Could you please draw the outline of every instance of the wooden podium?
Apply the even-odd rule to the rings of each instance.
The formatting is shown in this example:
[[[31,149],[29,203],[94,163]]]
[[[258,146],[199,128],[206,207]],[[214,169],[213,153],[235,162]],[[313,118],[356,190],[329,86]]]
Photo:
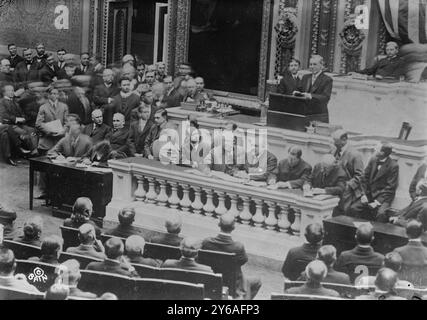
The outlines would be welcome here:
[[[273,127],[281,128],[298,131],[305,132],[311,121],[328,122],[328,114],[316,112],[316,102],[308,100],[303,97],[299,97],[291,95],[286,95],[270,93],[269,106],[267,117],[267,125]]]

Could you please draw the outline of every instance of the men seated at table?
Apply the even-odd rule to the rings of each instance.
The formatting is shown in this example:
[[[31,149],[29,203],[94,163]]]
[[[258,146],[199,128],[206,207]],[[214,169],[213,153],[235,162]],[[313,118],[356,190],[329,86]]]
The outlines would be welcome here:
[[[351,205],[348,215],[369,220],[374,220],[385,223],[389,222],[389,215],[388,211],[394,198],[398,184],[399,170],[399,166],[395,160],[391,159],[391,155],[393,150],[391,144],[387,143],[383,143],[379,152],[371,158],[365,170],[362,182],[362,194],[361,198]]]
[[[145,245],[145,241],[144,238],[138,235],[131,235],[126,239],[125,243],[126,255],[124,258],[128,260],[132,264],[137,264],[146,265],[154,267],[159,267],[163,261],[150,258],[143,257]]]
[[[103,122],[103,114],[101,108],[93,110],[91,115],[93,123],[87,124],[83,129],[82,133],[90,137],[92,140],[93,145],[94,145],[104,140],[109,140],[111,136],[112,132],[112,128],[107,125]]]
[[[92,293],[83,291],[78,288],[78,284],[81,278],[80,267],[80,263],[74,259],[70,259],[62,263],[62,266],[66,268],[65,274],[63,276],[67,277],[67,282],[63,281],[63,283],[67,285],[69,289],[68,297],[75,297],[89,299],[96,299],[97,295]]]
[[[303,286],[290,288],[285,292],[289,294],[313,295],[320,296],[324,296],[339,297],[339,293],[336,291],[331,289],[327,289],[323,287],[322,282],[326,282],[325,279],[328,273],[328,269],[326,265],[322,261],[318,260],[314,260],[307,265],[305,269],[305,273],[307,277],[307,281]]]
[[[72,208],[72,213],[71,217],[64,220],[63,226],[77,229],[82,225],[88,223],[94,226],[96,233],[96,237],[99,238],[101,234],[101,229],[97,227],[95,223],[90,219],[92,215],[93,211],[93,206],[92,202],[89,198],[85,197],[79,197],[75,202]]]
[[[202,244],[202,249],[206,250],[217,251],[236,254],[236,259],[235,259],[237,275],[236,280],[236,296],[235,298],[249,300],[253,300],[257,294],[262,284],[260,279],[258,277],[254,276],[243,275],[241,268],[248,260],[244,245],[241,243],[233,240],[231,234],[235,227],[235,218],[233,214],[228,213],[221,216],[219,222],[220,233],[215,237],[210,237],[205,239]]]
[[[423,232],[423,227],[421,222],[413,220],[407,224],[406,231],[409,240],[407,245],[395,249],[394,251],[400,254],[403,260],[400,278],[409,281],[415,285],[422,287],[427,286],[427,247],[423,246],[421,240],[421,236]]]
[[[58,265],[60,264],[58,260],[61,252],[62,251],[63,241],[59,236],[53,235],[44,238],[41,244],[41,257],[31,257],[27,260],[33,261],[51,264],[52,265]]]
[[[305,232],[306,243],[299,247],[291,248],[288,252],[283,264],[282,268],[282,272],[285,278],[294,281],[298,279],[304,270],[308,263],[316,259],[318,251],[321,247],[324,235],[323,226],[317,223],[313,223],[315,224],[310,224],[306,227]]]
[[[349,276],[345,273],[337,271],[334,268],[337,258],[336,250],[334,246],[330,245],[326,245],[319,248],[316,259],[324,262],[327,267],[327,274],[323,281],[323,282],[328,283],[333,283],[347,285],[351,285]],[[305,272],[303,272],[298,280],[303,281],[307,280],[307,276]]]
[[[104,234],[124,238],[126,238],[132,235],[142,235],[141,231],[137,228],[132,225],[135,219],[135,209],[131,207],[127,207],[119,211],[118,215],[118,219],[119,223],[117,226],[105,231]]]
[[[421,216],[427,214],[427,179],[423,179],[419,181],[415,189],[415,197],[409,206],[400,211],[398,216],[390,218],[390,221],[397,225],[405,227],[410,220],[417,219]]]
[[[71,247],[67,248],[66,252],[87,256],[99,259],[105,259],[105,250],[100,240],[98,240],[95,234],[95,228],[90,224],[86,223],[79,227],[79,233],[78,237],[80,242],[80,245],[76,247]]]
[[[129,264],[123,257],[124,251],[124,245],[121,239],[112,237],[105,244],[105,250],[106,258],[101,262],[92,262],[87,265],[86,269],[89,270],[104,272],[127,276],[130,277],[139,277],[134,267]]]
[[[90,137],[82,133],[82,128],[81,121],[79,116],[75,114],[69,114],[66,118],[66,125],[68,132],[65,137],[60,140],[47,154],[57,156],[56,159],[65,159],[69,160],[73,159],[76,160],[81,158],[88,153],[92,146],[92,141]]]
[[[332,195],[336,196],[341,197],[346,187],[347,175],[344,170],[342,166],[336,160],[334,156],[330,154],[325,154],[322,158],[320,163],[314,166],[314,168],[308,180],[304,183],[303,187],[303,191],[312,193],[314,195]]]
[[[351,250],[343,251],[338,258],[336,264],[336,270],[339,271],[344,272],[352,278],[356,272],[356,268],[359,266],[364,266],[371,272],[378,269],[383,265],[384,257],[381,253],[375,252],[371,245],[374,239],[374,233],[373,226],[367,223],[359,226],[357,229],[355,237],[357,245]]]
[[[12,289],[27,291],[28,292],[39,293],[39,291],[32,285],[28,283],[25,275],[21,274],[14,275],[17,265],[13,251],[7,248],[1,247],[0,250],[0,286],[5,287]]]
[[[169,128],[173,128],[173,125],[169,124],[167,111],[164,109],[160,109],[155,112],[154,119],[155,123],[151,126],[144,144],[144,156],[149,159],[154,159],[153,149],[153,145],[155,141],[159,139],[160,133],[163,129]]]
[[[35,216],[30,218],[24,222],[23,231],[23,235],[19,236],[13,240],[22,243],[40,247],[41,245],[41,240],[40,240],[43,228],[43,219],[39,216]]]
[[[177,214],[170,214],[165,221],[165,228],[168,233],[162,233],[152,237],[151,240],[152,243],[156,243],[166,245],[179,247],[183,238],[178,235],[181,233],[182,225],[182,219],[180,214],[176,213]]]
[[[358,73],[373,76],[377,79],[382,80],[380,79],[388,78],[399,79],[399,77],[403,75],[403,61],[399,54],[399,45],[395,42],[388,42],[386,45],[386,51],[387,57],[379,60],[372,66],[362,70],[358,71]]]
[[[288,158],[280,161],[274,173],[274,176],[268,181],[269,189],[302,189],[304,184],[310,177],[312,170],[311,165],[306,162],[302,159],[302,148],[294,146],[289,148],[288,153],[289,154]]]
[[[277,91],[278,93],[286,95],[291,95],[296,91],[298,91],[299,86],[300,88],[300,83],[301,79],[299,75],[299,74],[301,63],[298,59],[294,58],[292,58],[289,63],[288,66],[287,70],[284,72],[283,77],[280,81]]]
[[[182,240],[180,248],[181,252],[181,258],[178,260],[169,259],[164,262],[161,266],[163,268],[172,268],[203,272],[212,273],[212,268],[209,266],[197,263],[196,260],[199,251],[201,247],[201,244],[199,240],[189,237],[187,237]]]
[[[123,153],[129,156],[133,156],[130,153],[128,140],[130,139],[130,135],[129,126],[125,126],[125,118],[123,114],[119,113],[115,113],[113,117],[113,131],[110,138],[110,143],[113,150],[117,152]]]
[[[398,278],[397,273],[389,268],[383,268],[378,271],[375,282],[376,289],[373,293],[356,297],[356,300],[407,300],[402,297],[400,297],[396,294],[395,289]]]

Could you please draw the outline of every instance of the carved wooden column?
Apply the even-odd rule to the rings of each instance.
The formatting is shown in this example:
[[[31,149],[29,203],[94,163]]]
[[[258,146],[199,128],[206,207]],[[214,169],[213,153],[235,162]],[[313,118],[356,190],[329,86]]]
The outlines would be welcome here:
[[[242,197],[243,203],[243,209],[240,214],[241,222],[243,224],[247,225],[251,222],[252,216],[250,212],[250,204],[251,198],[248,196],[244,196]]]
[[[181,210],[185,212],[187,212],[190,210],[191,202],[189,195],[190,190],[190,186],[186,184],[185,184],[182,186],[183,190],[183,197],[180,202]]]
[[[179,206],[180,200],[178,196],[178,188],[179,184],[176,182],[172,182],[171,185],[171,195],[168,200],[169,206],[169,207],[173,209],[177,209]]]
[[[144,188],[144,176],[140,175],[136,175],[138,176],[135,176],[137,180],[137,184],[138,186],[134,194],[136,201],[144,201],[146,196],[146,192]]]
[[[252,216],[252,221],[253,221],[255,226],[258,227],[262,227],[264,222],[265,218],[262,211],[263,207],[263,200],[254,200],[255,202],[256,207],[256,211],[253,217]]]
[[[203,204],[201,200],[201,196],[202,188],[200,187],[194,187],[195,197],[194,201],[192,202],[191,206],[193,209],[193,213],[200,214],[202,210],[203,206]]]
[[[164,180],[158,180],[160,185],[160,191],[156,198],[158,207],[159,206],[166,206],[168,199],[168,197],[166,191],[166,181]]]
[[[206,195],[207,199],[206,203],[203,208],[205,215],[210,217],[213,216],[215,209],[215,207],[213,201],[214,190],[210,189],[207,189],[206,191]]]
[[[268,206],[268,211],[269,211],[267,219],[265,221],[266,226],[268,230],[275,230],[277,226],[277,222],[278,222],[275,216],[276,204],[275,202],[270,201],[266,201],[266,202]]]
[[[225,206],[225,199],[226,193],[224,192],[218,192],[218,205],[216,209],[215,210],[216,215],[219,216],[220,216],[226,213],[227,211],[226,207]]]
[[[149,183],[149,187],[148,191],[146,195],[147,202],[152,204],[156,203],[157,194],[155,190],[155,178],[151,177],[148,177],[147,179]]]

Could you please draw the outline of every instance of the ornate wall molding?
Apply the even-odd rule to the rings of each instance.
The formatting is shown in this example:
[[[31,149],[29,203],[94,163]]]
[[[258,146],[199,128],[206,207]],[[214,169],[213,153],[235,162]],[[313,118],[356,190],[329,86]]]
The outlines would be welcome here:
[[[258,97],[263,100],[265,99],[266,90],[266,86],[268,67],[269,53],[271,34],[270,27],[271,23],[272,11],[272,0],[264,0],[263,7],[262,29],[261,34],[261,45],[260,58],[259,69],[258,92]]]
[[[184,61],[188,60],[189,36],[190,25],[191,9],[191,0],[177,0],[178,4],[177,20],[176,29],[176,42],[175,46],[176,50],[175,57],[175,66]]]
[[[175,0],[170,0],[168,1],[169,5],[168,17],[169,21],[169,40],[167,46],[168,44],[168,63],[167,70],[169,74],[172,74],[175,68],[175,54],[176,48],[175,48],[177,32],[177,26],[176,28],[177,23],[178,5],[177,1]]]

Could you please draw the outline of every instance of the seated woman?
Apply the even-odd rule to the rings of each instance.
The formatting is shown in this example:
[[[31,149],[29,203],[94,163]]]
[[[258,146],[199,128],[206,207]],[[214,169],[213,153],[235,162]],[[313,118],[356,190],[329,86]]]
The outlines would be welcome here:
[[[128,157],[123,152],[115,151],[113,150],[109,141],[105,140],[100,142],[93,146],[83,158],[83,163],[89,165],[95,165],[101,167],[108,167],[108,160],[117,159],[122,159]]]

